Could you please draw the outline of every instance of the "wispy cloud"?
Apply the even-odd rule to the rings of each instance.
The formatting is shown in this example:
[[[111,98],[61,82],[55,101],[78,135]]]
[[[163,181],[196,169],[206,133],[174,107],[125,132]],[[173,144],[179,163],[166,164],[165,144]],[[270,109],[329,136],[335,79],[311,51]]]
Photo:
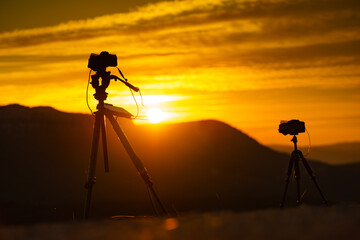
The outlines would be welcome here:
[[[324,67],[330,69],[337,66],[354,66],[353,77],[357,77],[359,73],[355,66],[359,63],[360,53],[359,45],[360,15],[357,10],[360,5],[358,1],[350,0],[321,0],[283,1],[279,0],[267,1],[242,1],[208,0],[206,1],[186,1],[162,2],[148,5],[127,13],[116,14],[78,21],[69,22],[50,27],[14,31],[0,34],[0,60],[1,78],[10,73],[17,79],[16,72],[25,71],[29,77],[44,73],[45,69],[54,74],[61,70],[66,71],[72,66],[73,71],[78,71],[83,67],[89,53],[105,49],[118,54],[121,63],[125,63],[130,73],[136,72],[140,75],[178,75],[182,73],[193,76],[194,68],[204,72],[209,68],[216,68],[221,70],[237,68],[239,76],[248,75],[261,69],[272,69],[271,75],[256,73],[264,80],[276,77],[275,69],[281,78],[289,69]],[[53,62],[58,65],[54,70]]]
[[[51,27],[14,31],[0,34],[0,48],[15,53],[17,48],[24,52],[33,53],[29,48],[38,45],[40,50],[47,44],[63,44],[79,46],[83,43],[90,45],[87,49],[84,45],[81,49],[84,53],[96,43],[101,46],[105,43],[120,44],[119,49],[131,44],[133,51],[136,45],[147,54],[154,48],[159,52],[168,52],[168,48],[174,48],[197,49],[201,47],[211,50],[218,51],[222,47],[234,47],[238,51],[266,50],[273,47],[289,47],[316,44],[352,41],[359,38],[358,33],[360,16],[356,10],[359,5],[358,1],[342,1],[338,0],[318,1],[305,0],[299,1],[186,1],[164,2],[149,5],[128,13],[109,15],[88,20],[70,22]],[[49,52],[61,55],[63,47],[59,47],[58,52],[54,49]],[[126,55],[132,55],[131,51]],[[42,55],[46,55],[45,51]]]

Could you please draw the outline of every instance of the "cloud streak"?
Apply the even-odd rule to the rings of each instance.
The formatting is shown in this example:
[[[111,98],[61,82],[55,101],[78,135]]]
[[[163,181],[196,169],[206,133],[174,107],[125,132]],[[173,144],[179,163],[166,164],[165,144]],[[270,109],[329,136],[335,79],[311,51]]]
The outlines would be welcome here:
[[[301,36],[316,35],[338,31],[349,32],[355,34],[360,26],[360,16],[355,9],[360,6],[358,2],[350,0],[344,1],[335,0],[321,1],[310,1],[306,0],[300,1],[209,1],[186,1],[164,2],[149,5],[128,13],[116,14],[79,21],[73,21],[50,27],[15,31],[0,34],[0,43],[1,48],[42,44],[47,42],[80,40],[104,36],[136,34],[160,35],[164,32],[171,35],[178,33],[197,33],[224,30],[220,28],[227,26],[228,35],[234,37],[237,42],[241,39],[254,41],[282,40]],[[247,33],[247,28],[251,23],[257,31],[249,31],[254,34],[246,39],[241,33]]]
[[[266,1],[230,1],[220,0],[190,1],[163,2],[147,5],[127,13],[115,14],[79,21],[73,21],[51,27],[14,31],[0,34],[0,69],[7,74],[23,68],[27,72],[26,64],[33,64],[34,68],[56,63],[67,65],[66,62],[72,62],[75,69],[80,69],[80,60],[85,60],[89,52],[99,52],[106,46],[113,52],[117,53],[122,60],[129,62],[130,73],[138,68],[144,74],[159,73],[163,67],[176,74],[186,68],[229,68],[240,67],[247,68],[247,72],[263,68],[303,68],[314,66],[328,67],[358,64],[360,55],[359,47],[360,14],[355,10],[359,5],[358,1],[351,0],[343,1],[338,0]],[[152,59],[153,64],[145,61]]]

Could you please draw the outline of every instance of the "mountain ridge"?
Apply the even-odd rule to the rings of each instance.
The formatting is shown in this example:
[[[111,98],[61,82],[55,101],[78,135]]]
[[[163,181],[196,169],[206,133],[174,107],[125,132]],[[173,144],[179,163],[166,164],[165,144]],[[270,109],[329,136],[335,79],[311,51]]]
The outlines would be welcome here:
[[[233,210],[237,211],[262,208],[277,207],[283,192],[285,172],[289,159],[289,154],[282,154],[262,145],[239,130],[217,120],[209,120],[157,125],[135,125],[129,120],[119,118],[118,122],[123,129],[134,149],[148,170],[158,191],[166,206],[173,212]],[[0,139],[0,192],[4,193],[0,198],[0,219],[6,223],[17,223],[71,219],[74,213],[77,218],[81,217],[85,193],[84,185],[89,160],[94,119],[91,115],[66,113],[46,108],[22,108],[18,106],[0,107],[0,131],[2,135]],[[97,181],[94,187],[91,215],[95,217],[101,217],[119,214],[152,214],[151,206],[145,186],[111,127],[107,127],[107,137],[110,166],[110,172],[105,174],[102,153],[102,147],[100,142],[96,171]],[[321,163],[309,161],[312,168],[319,175],[319,183],[330,202],[359,201],[360,196],[354,188],[359,181],[360,164],[336,167]],[[302,169],[302,186],[308,190],[304,202],[321,204],[320,197]],[[290,186],[287,204],[293,207],[295,202],[294,186]],[[12,108],[17,108],[18,112],[10,118],[3,115]]]
[[[312,146],[309,153],[309,157],[317,161],[333,165],[340,165],[356,163],[360,163],[360,142],[355,141],[353,142],[342,142],[333,144],[319,145]],[[291,146],[287,145],[267,145],[273,150],[286,153],[292,151]],[[299,146],[300,149],[304,148],[303,146]]]

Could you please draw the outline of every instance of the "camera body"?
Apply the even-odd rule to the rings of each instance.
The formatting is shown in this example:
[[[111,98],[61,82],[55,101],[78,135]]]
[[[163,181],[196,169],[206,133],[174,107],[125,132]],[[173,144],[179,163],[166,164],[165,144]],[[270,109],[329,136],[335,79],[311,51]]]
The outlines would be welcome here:
[[[305,123],[301,121],[297,120],[292,120],[288,121],[281,121],[278,131],[284,135],[290,134],[291,135],[298,135],[298,133],[306,132],[305,131]]]
[[[116,67],[117,65],[117,56],[114,54],[110,54],[106,51],[104,51],[99,54],[94,54],[93,52],[90,56],[88,63],[88,68],[89,68],[94,71],[105,71],[107,67],[111,67],[109,66]]]

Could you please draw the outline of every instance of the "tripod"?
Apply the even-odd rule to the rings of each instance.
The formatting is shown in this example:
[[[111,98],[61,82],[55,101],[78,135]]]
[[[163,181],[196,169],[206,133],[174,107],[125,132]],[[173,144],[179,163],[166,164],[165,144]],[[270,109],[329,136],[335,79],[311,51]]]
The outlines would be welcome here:
[[[291,141],[294,143],[294,150],[291,154],[291,156],[288,168],[286,182],[285,189],[282,201],[280,207],[284,207],[284,204],[287,192],[290,177],[292,173],[292,169],[294,168],[294,175],[297,185],[297,204],[299,205],[301,204],[300,185],[300,176],[299,161],[303,161],[302,162],[306,170],[310,176],[317,189],[321,196],[324,204],[326,205],[328,204],[326,199],[322,193],[319,186],[318,185],[314,174],[307,161],[300,150],[297,149],[297,139],[296,135],[293,135],[293,137]]]
[[[105,171],[109,172],[107,145],[106,138],[105,119],[107,118],[110,122],[113,128],[131,159],[138,172],[149,189],[149,193],[153,195],[164,214],[168,215],[166,210],[159,197],[153,188],[153,184],[145,167],[142,162],[136,154],[129,142],[125,134],[114,117],[115,116],[127,118],[131,118],[133,116],[128,112],[121,108],[113,107],[112,105],[104,103],[107,97],[107,93],[105,91],[108,86],[111,79],[120,80],[130,88],[136,91],[140,90],[126,81],[120,79],[116,76],[114,76],[104,70],[105,71],[99,71],[94,75],[92,75],[92,85],[96,91],[94,95],[95,99],[98,100],[97,110],[95,113],[95,119],[89,167],[87,180],[85,186],[87,192],[84,213],[85,220],[89,217],[91,198],[93,186],[96,181],[95,172],[99,141],[101,131],[103,147],[104,161]],[[99,86],[99,78],[102,78],[102,84]]]

